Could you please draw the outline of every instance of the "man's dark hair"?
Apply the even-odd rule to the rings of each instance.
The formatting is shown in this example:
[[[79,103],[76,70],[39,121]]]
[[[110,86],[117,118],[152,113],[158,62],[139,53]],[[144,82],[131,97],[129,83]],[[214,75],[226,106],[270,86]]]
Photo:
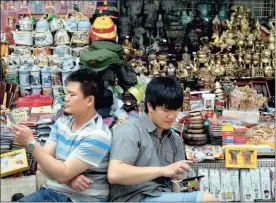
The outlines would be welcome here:
[[[98,76],[97,72],[94,71],[90,69],[80,69],[78,70],[73,72],[68,76],[66,80],[66,84],[68,84],[70,82],[79,82],[81,91],[83,93],[84,97],[90,96],[94,96],[95,100],[95,108],[97,109],[99,102],[103,97],[104,91],[104,83],[102,79]]]
[[[145,112],[148,113],[148,110],[147,103],[150,103],[154,110],[157,106],[165,106],[165,108],[171,110],[175,110],[179,109],[182,105],[183,101],[183,91],[178,81],[177,82],[174,78],[162,77],[156,77],[151,80],[148,84],[146,89],[145,98]]]

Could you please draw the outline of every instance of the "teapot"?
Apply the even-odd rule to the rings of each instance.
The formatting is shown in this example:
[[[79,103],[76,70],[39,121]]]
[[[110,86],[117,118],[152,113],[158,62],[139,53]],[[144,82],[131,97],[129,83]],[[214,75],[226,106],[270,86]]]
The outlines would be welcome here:
[[[51,30],[48,30],[44,32],[36,32],[34,36],[35,45],[40,46],[49,46],[53,44],[53,37],[51,32],[49,31]]]
[[[50,23],[50,28],[51,32],[54,32],[59,30],[63,28],[63,24],[61,19],[59,18],[54,18]]]
[[[56,66],[60,67],[61,65],[61,60],[59,56],[55,55],[51,55],[50,57],[49,55],[49,66]]]
[[[56,45],[69,44],[70,42],[70,38],[66,30],[64,29],[59,29],[56,33],[54,37],[54,44]]]
[[[64,57],[66,55],[71,55],[72,50],[71,49],[69,46],[65,45],[59,45],[55,47],[54,46],[53,53],[53,54],[58,56],[60,57]]]
[[[20,56],[21,60],[21,64],[27,65],[25,66],[28,67],[30,69],[34,64],[34,60],[33,56],[29,55],[22,55],[24,56]]]
[[[15,44],[19,45],[23,45],[32,46],[33,44],[33,36],[32,32],[28,31],[12,31],[13,36]]]
[[[47,19],[44,18],[45,14],[44,17],[43,15],[39,21],[37,21],[36,26],[36,32],[44,32],[50,29],[49,23],[48,23]]]
[[[14,54],[19,55],[19,56],[22,55],[31,55],[32,53],[31,49],[29,48],[31,47],[25,46],[15,46],[14,49]]]
[[[21,61],[19,55],[12,53],[11,54],[7,56],[7,63],[8,67],[13,67],[17,68],[20,67],[21,63]]]
[[[77,12],[73,10],[70,11],[69,10],[66,16],[65,20],[62,20],[64,26],[66,30],[70,32],[75,31],[77,31],[78,27],[78,24],[76,20]],[[71,12],[75,12],[75,16],[71,15],[69,19],[68,16]]]
[[[7,40],[6,33],[3,33],[1,30],[1,43],[4,42],[8,41]]]
[[[78,30],[81,31],[90,31],[91,25],[91,24],[88,18],[84,16],[80,11],[78,14],[81,15],[82,19],[81,17],[80,20],[78,22]]]
[[[73,69],[74,67],[74,60],[72,56],[71,55],[67,55],[61,58],[61,64],[63,69]]]
[[[41,53],[36,56],[35,64],[40,67],[48,66],[48,62],[49,60],[47,56],[43,53]]]
[[[31,19],[31,15],[29,19],[29,17],[25,17],[23,20],[19,21],[19,27],[20,31],[33,31],[33,24]]]

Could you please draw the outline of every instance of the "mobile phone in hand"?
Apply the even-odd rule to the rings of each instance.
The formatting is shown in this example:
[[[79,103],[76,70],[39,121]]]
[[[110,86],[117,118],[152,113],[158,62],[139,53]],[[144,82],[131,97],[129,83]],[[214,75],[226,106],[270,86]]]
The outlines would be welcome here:
[[[197,179],[199,180],[200,179],[204,177],[204,175],[199,175],[201,176],[190,177],[183,180],[183,182],[190,181]]]
[[[8,119],[9,117],[10,122],[16,125],[17,125],[17,123],[14,118],[12,113],[10,112],[8,112],[7,115]]]

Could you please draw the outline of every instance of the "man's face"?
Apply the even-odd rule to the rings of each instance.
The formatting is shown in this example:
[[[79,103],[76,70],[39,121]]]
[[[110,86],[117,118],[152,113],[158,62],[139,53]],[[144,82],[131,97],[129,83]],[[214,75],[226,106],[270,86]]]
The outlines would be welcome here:
[[[158,127],[165,130],[170,129],[180,110],[169,110],[164,107],[166,106],[157,106],[154,110],[149,104],[148,108],[151,115],[151,118],[154,124]]]
[[[74,115],[79,114],[86,112],[87,112],[89,106],[90,107],[94,102],[94,97],[92,96],[84,97],[84,96],[80,88],[80,83],[78,82],[69,82],[67,86],[67,93],[65,99],[64,112],[70,115]]]

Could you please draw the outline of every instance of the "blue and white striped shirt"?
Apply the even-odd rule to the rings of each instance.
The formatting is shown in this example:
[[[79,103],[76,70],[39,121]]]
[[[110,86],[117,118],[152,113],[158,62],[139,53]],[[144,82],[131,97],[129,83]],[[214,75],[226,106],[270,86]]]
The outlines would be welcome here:
[[[70,188],[70,187],[64,184],[61,184],[52,179],[48,179],[47,183],[47,187],[59,193],[61,193],[69,197],[74,201],[105,201],[108,199],[109,191],[109,185],[107,177],[107,173],[109,158],[109,154],[111,147],[111,133],[107,125],[105,125],[101,116],[97,114],[87,122],[82,128],[75,131],[71,130],[74,119],[72,116],[64,116],[57,120],[53,126],[47,142],[56,145],[56,152],[55,157],[57,160],[64,161],[68,158],[73,156],[91,165],[91,167],[83,173],[86,177],[91,179],[94,183],[89,185],[89,188],[83,192],[79,192]]]

